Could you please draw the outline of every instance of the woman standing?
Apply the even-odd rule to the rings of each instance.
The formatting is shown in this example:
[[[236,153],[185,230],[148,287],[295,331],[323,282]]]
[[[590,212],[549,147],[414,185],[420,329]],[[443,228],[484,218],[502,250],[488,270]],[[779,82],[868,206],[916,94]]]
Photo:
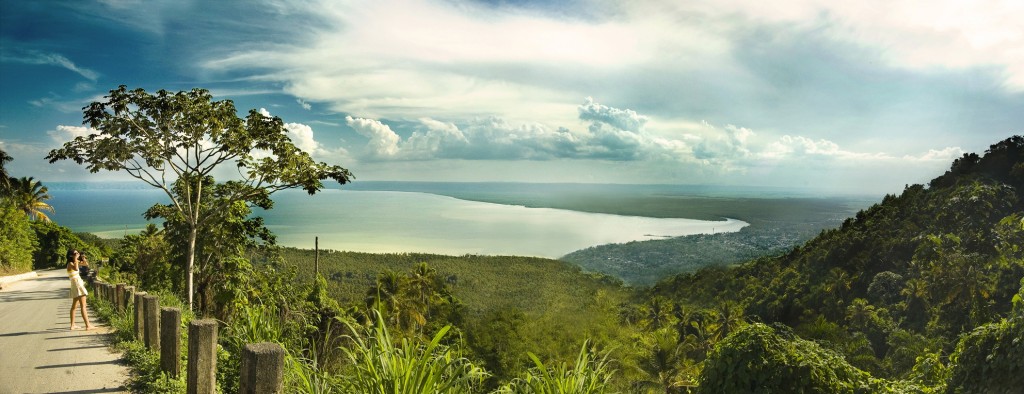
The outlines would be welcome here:
[[[77,305],[81,308],[81,314],[84,321],[86,331],[92,328],[88,318],[86,300],[88,294],[86,289],[85,284],[80,275],[80,252],[74,249],[69,249],[67,253],[68,264],[67,265],[67,272],[71,282],[70,295],[72,303],[70,314],[71,331],[80,328],[75,325],[75,309]]]

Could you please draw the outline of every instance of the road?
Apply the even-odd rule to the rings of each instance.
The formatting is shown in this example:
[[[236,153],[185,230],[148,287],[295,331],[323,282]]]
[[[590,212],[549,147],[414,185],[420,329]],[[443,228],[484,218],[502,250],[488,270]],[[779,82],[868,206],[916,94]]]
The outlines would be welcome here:
[[[111,330],[107,324],[96,321],[94,312],[90,309],[90,318],[94,326],[93,331],[69,330],[69,280],[63,270],[40,271],[37,278],[5,284],[0,293],[0,394],[41,393],[118,393],[127,392],[122,386],[128,375],[127,367],[119,360],[121,356],[108,347],[107,338]],[[76,317],[76,326],[85,327],[79,313]]]

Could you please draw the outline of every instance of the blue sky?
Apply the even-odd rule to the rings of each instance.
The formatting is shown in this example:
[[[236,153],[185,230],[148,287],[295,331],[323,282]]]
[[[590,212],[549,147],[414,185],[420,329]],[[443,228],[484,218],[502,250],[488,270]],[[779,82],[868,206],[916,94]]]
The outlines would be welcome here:
[[[809,0],[637,1],[285,1],[0,1],[0,6],[0,146],[15,158],[8,170],[48,181],[127,179],[121,174],[90,174],[72,163],[47,164],[41,157],[64,141],[89,132],[81,123],[81,108],[121,84],[151,90],[210,89],[218,99],[232,99],[241,111],[261,108],[286,120],[293,140],[318,159],[350,168],[360,180],[487,181],[711,184],[813,188],[822,192],[893,193],[941,174],[963,152],[982,152],[989,146],[1024,129],[1024,1],[880,1],[846,2]]]

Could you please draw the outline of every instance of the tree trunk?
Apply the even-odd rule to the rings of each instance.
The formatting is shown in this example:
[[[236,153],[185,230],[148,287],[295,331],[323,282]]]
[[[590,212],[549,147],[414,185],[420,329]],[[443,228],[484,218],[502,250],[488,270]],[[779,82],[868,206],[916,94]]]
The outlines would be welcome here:
[[[193,268],[194,264],[197,234],[197,227],[193,224],[190,229],[186,271],[187,279],[188,305],[190,310],[193,310],[193,299],[194,295],[193,286]]]

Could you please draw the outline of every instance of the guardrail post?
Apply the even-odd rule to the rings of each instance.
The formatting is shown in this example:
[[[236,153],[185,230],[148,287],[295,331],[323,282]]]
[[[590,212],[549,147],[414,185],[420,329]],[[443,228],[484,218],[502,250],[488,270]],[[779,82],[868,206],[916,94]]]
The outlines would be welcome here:
[[[156,351],[160,351],[160,339],[159,332],[160,328],[159,317],[159,298],[154,295],[147,295],[143,297],[144,309],[144,334],[146,347]]]
[[[172,378],[177,378],[180,372],[180,355],[181,319],[181,311],[177,308],[166,307],[161,309],[160,327],[160,337],[161,369],[165,372]]]
[[[144,303],[143,298],[148,293],[144,292],[138,292],[134,294],[134,324],[135,338],[140,341],[145,342],[145,324]]]
[[[245,345],[242,354],[240,377],[239,392],[245,394],[280,393],[283,391],[284,361],[285,351],[281,346],[275,343],[264,342],[266,343],[249,344]]]
[[[126,285],[125,283],[118,283],[115,288],[115,307],[118,312],[123,312],[125,308],[125,295],[124,293]]]
[[[197,319],[189,323],[188,338],[187,385],[187,394],[215,394],[216,386],[216,367],[217,321],[213,319]]]

